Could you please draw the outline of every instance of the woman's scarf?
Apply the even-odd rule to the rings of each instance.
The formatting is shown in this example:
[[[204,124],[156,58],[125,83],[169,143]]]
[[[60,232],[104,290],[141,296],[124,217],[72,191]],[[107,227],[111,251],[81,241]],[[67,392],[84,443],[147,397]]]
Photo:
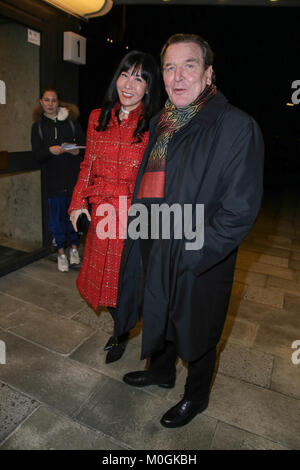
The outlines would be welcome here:
[[[163,112],[157,125],[158,137],[156,142],[150,154],[146,168],[144,173],[142,179],[138,194],[138,199],[143,198],[163,198],[165,191],[165,182],[166,160],[168,145],[173,135],[189,122],[199,111],[216,93],[216,87],[213,85],[208,85],[194,102],[185,107],[178,108],[167,99]]]

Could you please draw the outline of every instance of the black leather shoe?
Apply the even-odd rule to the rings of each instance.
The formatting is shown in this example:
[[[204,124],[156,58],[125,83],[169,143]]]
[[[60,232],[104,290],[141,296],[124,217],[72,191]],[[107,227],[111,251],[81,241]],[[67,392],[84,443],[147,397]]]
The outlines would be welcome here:
[[[104,351],[107,351],[111,349],[113,345],[118,343],[118,341],[117,337],[111,336],[106,344],[104,348]]]
[[[192,401],[185,399],[183,399],[173,407],[166,412],[161,419],[160,422],[164,427],[173,428],[179,427],[183,426],[187,424],[199,413],[200,413],[206,409],[208,405],[208,397],[202,401]]]
[[[148,371],[136,371],[126,374],[123,378],[123,380],[126,384],[137,387],[143,387],[151,385],[158,385],[159,387],[166,388],[173,388],[175,384],[175,376],[173,377],[169,380],[163,381],[155,379],[149,375]]]
[[[111,363],[116,361],[120,359],[124,353],[128,342],[129,337],[129,333],[125,333],[125,334],[116,338],[117,337],[111,337],[105,347],[108,352],[106,356],[106,364]]]
[[[112,347],[121,343],[128,341],[129,337],[129,332],[127,332],[122,335],[118,337],[112,336],[111,336],[103,349],[106,351],[110,350]]]

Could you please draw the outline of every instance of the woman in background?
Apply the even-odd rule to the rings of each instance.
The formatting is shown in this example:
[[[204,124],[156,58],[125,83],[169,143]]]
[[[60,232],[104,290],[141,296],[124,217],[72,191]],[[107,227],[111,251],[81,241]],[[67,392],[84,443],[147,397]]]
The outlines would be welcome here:
[[[58,252],[58,271],[65,272],[69,270],[69,262],[65,252],[66,244],[70,245],[69,261],[71,265],[79,265],[80,261],[78,252],[79,238],[69,219],[68,210],[72,194],[78,175],[84,152],[78,148],[66,150],[61,144],[67,143],[85,146],[85,136],[77,119],[80,112],[75,104],[60,102],[57,90],[53,88],[47,88],[42,91],[39,104],[33,111],[33,122],[31,133],[32,150],[37,160],[41,163],[49,209],[49,218],[48,227]]]
[[[91,222],[86,239],[85,250],[81,269],[77,282],[79,292],[95,311],[101,306],[107,306],[113,318],[116,314],[119,272],[128,212],[138,171],[149,137],[149,121],[160,109],[160,73],[158,65],[151,55],[138,51],[132,51],[123,58],[117,69],[108,89],[105,105],[102,109],[96,109],[91,112],[87,134],[87,147],[69,210],[71,220],[75,230],[78,217],[83,211]],[[103,350],[107,350],[106,363],[114,362],[122,357],[128,341],[129,331],[120,337],[111,337]],[[100,207],[108,203],[115,209],[116,231],[103,232],[107,215]],[[122,197],[124,212],[119,213],[119,197]],[[123,234],[119,232],[119,220],[123,230]],[[91,211],[88,210],[87,199],[91,206]]]

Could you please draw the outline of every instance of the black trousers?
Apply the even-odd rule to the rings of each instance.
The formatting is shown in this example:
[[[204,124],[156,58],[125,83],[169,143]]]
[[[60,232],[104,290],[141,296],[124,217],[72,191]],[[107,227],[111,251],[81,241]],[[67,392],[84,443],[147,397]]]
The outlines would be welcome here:
[[[201,401],[209,395],[210,387],[216,360],[216,347],[213,347],[196,360],[188,363],[188,373],[185,385],[185,389],[184,398],[190,400],[197,401]],[[156,353],[151,357],[150,364],[148,371],[149,374],[159,380],[165,381],[174,377],[175,371],[175,364],[177,356],[176,349],[176,345],[172,342],[166,341],[164,348]],[[141,244],[141,250],[144,272],[146,272],[150,252],[152,245],[152,239],[140,240]]]
[[[193,401],[201,401],[209,395],[210,387],[213,375],[216,359],[216,348],[214,347],[207,352],[198,359],[188,363],[188,372],[185,387],[184,399],[187,399]],[[175,372],[175,363],[177,357],[175,343],[167,341],[163,350],[159,351],[153,356],[151,358],[148,370],[149,375],[164,382],[174,376]]]

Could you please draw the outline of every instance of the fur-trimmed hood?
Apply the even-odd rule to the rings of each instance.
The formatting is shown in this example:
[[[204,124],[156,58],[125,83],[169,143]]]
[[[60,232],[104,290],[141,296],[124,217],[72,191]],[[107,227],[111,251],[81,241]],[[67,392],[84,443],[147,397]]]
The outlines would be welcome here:
[[[57,118],[59,121],[63,121],[69,117],[73,121],[78,119],[79,115],[79,110],[78,106],[72,103],[69,103],[60,101],[60,105],[58,109],[58,114]],[[33,122],[38,122],[41,117],[43,113],[43,109],[41,105],[40,106],[40,102],[34,109],[32,114]]]

